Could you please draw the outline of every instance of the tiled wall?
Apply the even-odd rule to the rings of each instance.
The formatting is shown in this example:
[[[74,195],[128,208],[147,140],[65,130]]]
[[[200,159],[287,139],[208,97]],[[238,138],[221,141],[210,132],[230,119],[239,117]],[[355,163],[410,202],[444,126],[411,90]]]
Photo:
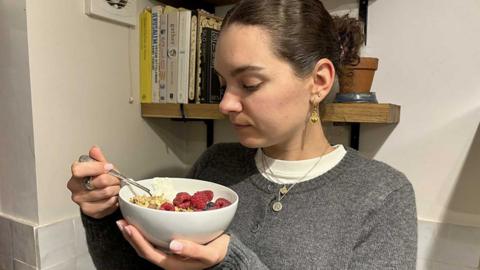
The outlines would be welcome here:
[[[87,249],[84,230],[79,217],[44,226],[36,226],[24,223],[0,216],[0,270],[95,270]]]
[[[0,270],[30,270],[34,269],[43,270],[95,270],[87,250],[84,230],[79,217],[40,227],[36,227],[0,216]],[[417,270],[480,270],[480,228],[430,222],[426,221],[419,221],[418,228],[419,235],[418,244],[418,257]]]
[[[425,221],[418,221],[418,251],[417,270],[467,270],[480,269],[480,228],[448,224],[437,223]]]

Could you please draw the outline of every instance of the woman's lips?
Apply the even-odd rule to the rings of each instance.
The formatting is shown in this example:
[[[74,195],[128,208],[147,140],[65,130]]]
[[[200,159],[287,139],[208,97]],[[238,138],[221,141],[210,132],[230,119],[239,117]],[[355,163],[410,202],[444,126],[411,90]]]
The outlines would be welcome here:
[[[239,128],[240,129],[245,128],[251,126],[247,124],[242,124],[232,123],[235,128]]]

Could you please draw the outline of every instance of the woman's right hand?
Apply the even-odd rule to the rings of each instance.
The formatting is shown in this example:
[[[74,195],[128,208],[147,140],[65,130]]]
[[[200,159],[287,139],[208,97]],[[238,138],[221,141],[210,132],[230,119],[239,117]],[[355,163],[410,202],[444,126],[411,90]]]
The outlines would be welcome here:
[[[111,214],[118,208],[118,195],[120,188],[120,182],[118,178],[107,174],[113,167],[106,159],[99,148],[94,146],[89,150],[89,156],[97,161],[85,162],[80,162],[76,161],[72,164],[71,169],[72,176],[68,182],[67,187],[72,193],[71,199],[79,205],[82,212],[88,216],[99,219]],[[89,188],[86,187],[85,182],[91,176]]]

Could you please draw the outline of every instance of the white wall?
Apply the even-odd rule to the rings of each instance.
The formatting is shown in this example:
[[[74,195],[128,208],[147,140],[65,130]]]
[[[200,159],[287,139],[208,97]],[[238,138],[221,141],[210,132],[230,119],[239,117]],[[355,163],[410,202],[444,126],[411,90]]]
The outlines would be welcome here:
[[[43,1],[27,0],[28,31],[34,136],[40,224],[45,224],[68,217],[78,215],[78,208],[70,201],[70,195],[66,188],[66,183],[70,175],[70,165],[81,153],[86,153],[93,144],[99,145],[105,152],[107,156],[121,171],[135,178],[140,178],[157,175],[177,175],[183,173],[185,167],[180,159],[184,156],[186,142],[183,138],[183,126],[168,120],[145,120],[141,118],[138,89],[138,31],[83,15],[83,0],[71,1],[57,0]],[[136,99],[132,105],[128,102],[130,95]],[[139,1],[139,6],[144,6],[147,1]]]
[[[369,10],[368,41],[367,52],[381,59],[378,72],[373,86],[382,101],[402,104],[401,121],[392,131],[385,127],[369,126],[363,129],[361,144],[364,150],[405,172],[413,184],[416,192],[419,219],[440,222],[468,225],[480,227],[480,131],[479,127],[480,115],[480,82],[478,78],[480,57],[480,2],[476,0],[451,1],[445,0],[406,0],[384,1],[377,0],[372,3]]]
[[[32,120],[32,110],[30,90],[28,49],[27,44],[27,21],[25,11],[25,1],[16,1],[0,0],[0,214],[11,216],[34,223],[38,222],[38,215],[36,185],[34,144]]]

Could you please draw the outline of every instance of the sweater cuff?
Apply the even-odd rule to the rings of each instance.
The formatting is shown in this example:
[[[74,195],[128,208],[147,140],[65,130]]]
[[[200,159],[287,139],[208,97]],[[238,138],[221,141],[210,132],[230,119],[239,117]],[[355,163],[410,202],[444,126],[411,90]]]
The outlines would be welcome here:
[[[230,240],[226,256],[222,262],[209,269],[219,270],[224,269],[246,270],[248,269],[263,270],[267,270],[268,267],[264,265],[254,252],[244,245],[243,242],[234,235],[229,233],[230,235]]]
[[[118,208],[114,213],[99,219],[94,218],[86,215],[80,211],[81,215],[81,219],[84,227],[89,232],[89,236],[92,240],[102,238],[106,236],[105,229],[110,228],[116,230],[116,221],[123,218],[121,212]]]

